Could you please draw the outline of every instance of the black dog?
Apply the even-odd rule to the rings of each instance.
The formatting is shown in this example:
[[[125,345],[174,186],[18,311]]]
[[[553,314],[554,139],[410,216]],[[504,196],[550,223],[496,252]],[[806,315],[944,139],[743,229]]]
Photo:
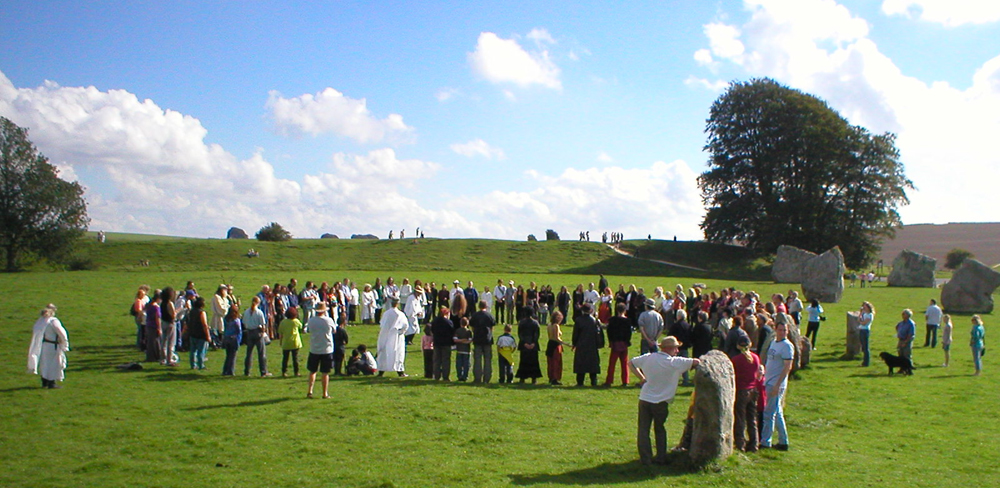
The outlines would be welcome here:
[[[908,375],[912,375],[914,367],[911,360],[908,358],[893,355],[883,351],[879,356],[885,362],[889,369],[889,375],[893,375],[894,368],[898,370],[899,373]]]

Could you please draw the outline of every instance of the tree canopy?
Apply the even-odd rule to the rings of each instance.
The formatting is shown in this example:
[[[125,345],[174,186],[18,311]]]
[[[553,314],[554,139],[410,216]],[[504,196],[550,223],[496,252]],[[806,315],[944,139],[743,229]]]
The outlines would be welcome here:
[[[946,261],[944,265],[945,269],[955,270],[959,268],[966,259],[974,258],[975,257],[973,253],[967,250],[960,248],[954,248],[946,254]]]
[[[58,171],[35,147],[28,138],[27,130],[18,126],[8,119],[0,116],[0,250],[4,252],[7,272],[18,270],[23,255],[28,253],[58,261],[68,256],[76,242],[84,233],[89,223],[82,187],[79,183],[66,181],[58,177]]]
[[[819,253],[835,245],[840,246],[847,266],[856,269],[870,264],[885,237],[894,236],[894,229],[902,224],[896,208],[909,203],[905,190],[914,186],[905,176],[893,133],[874,135],[864,128],[852,125],[819,98],[784,86],[770,79],[756,79],[732,84],[713,104],[706,128],[708,138],[705,150],[710,154],[709,169],[697,179],[707,211],[701,226],[709,242],[740,242],[759,251],[772,253],[783,243]]]
[[[275,242],[288,241],[292,239],[292,235],[279,224],[275,222],[272,222],[261,228],[256,234],[256,239],[260,241],[271,241]]]

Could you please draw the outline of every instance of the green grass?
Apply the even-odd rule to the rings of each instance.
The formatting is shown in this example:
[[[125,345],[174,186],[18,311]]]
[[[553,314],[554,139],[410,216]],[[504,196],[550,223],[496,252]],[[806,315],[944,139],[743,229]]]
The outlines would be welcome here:
[[[767,294],[788,291],[789,285],[670,274],[670,269],[648,266],[639,274],[641,261],[605,255],[601,247],[579,243],[524,243],[476,240],[374,243],[302,241],[272,247],[261,243],[166,239],[92,250],[103,265],[100,271],[0,274],[4,305],[0,310],[0,442],[0,486],[519,486],[552,485],[589,486],[897,486],[920,487],[987,485],[1000,478],[1000,456],[994,446],[1000,427],[991,417],[996,410],[998,381],[991,353],[986,358],[984,377],[974,378],[968,348],[969,318],[956,317],[952,367],[941,369],[941,349],[915,348],[916,375],[887,377],[885,367],[858,368],[858,361],[843,362],[844,313],[868,299],[876,305],[873,352],[894,350],[893,328],[902,307],[919,311],[939,292],[932,289],[848,288],[841,304],[829,304],[812,366],[800,372],[789,388],[787,411],[792,451],[738,455],[706,471],[689,472],[680,462],[665,468],[646,468],[637,464],[634,439],[637,389],[440,384],[417,377],[334,379],[331,400],[305,399],[305,378],[222,378],[219,374],[224,353],[211,351],[208,370],[202,372],[153,366],[141,372],[120,372],[114,365],[141,359],[134,347],[134,325],[125,311],[138,284],[182,286],[190,278],[207,294],[222,277],[233,277],[239,294],[245,297],[261,283],[351,278],[360,283],[389,275],[444,282],[457,278],[492,285],[499,278],[559,285],[597,281],[592,269],[605,269],[611,283],[635,283],[646,288],[704,281],[711,290],[730,285]],[[23,373],[25,351],[36,312],[48,301],[57,303],[73,344],[63,390],[40,390],[37,377]],[[678,440],[691,389],[681,387],[667,423],[670,445]],[[252,267],[223,269],[211,265],[253,244],[264,254]],[[376,343],[376,326],[351,327],[351,345]],[[411,374],[422,373],[422,356],[411,346],[406,367]],[[278,373],[281,355],[276,343],[269,348],[271,370]],[[130,260],[149,255],[150,269],[131,268]],[[629,260],[626,272],[614,272],[619,259]],[[984,315],[989,336],[997,314]],[[567,380],[571,375],[572,353],[565,358]],[[190,262],[170,263],[190,254]]]

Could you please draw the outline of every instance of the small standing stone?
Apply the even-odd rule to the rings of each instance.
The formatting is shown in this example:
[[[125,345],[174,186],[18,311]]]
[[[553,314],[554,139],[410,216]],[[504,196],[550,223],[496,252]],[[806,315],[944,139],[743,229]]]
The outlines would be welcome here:
[[[692,461],[697,465],[703,465],[713,461],[721,461],[732,455],[734,444],[734,433],[735,373],[730,359],[722,351],[714,350],[701,356],[699,365],[696,369],[694,380],[696,393],[691,446],[689,453]]]

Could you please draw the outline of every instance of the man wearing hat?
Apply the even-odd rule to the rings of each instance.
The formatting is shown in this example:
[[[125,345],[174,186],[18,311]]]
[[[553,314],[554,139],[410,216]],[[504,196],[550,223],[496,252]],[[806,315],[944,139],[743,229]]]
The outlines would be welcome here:
[[[307,368],[309,372],[308,389],[307,397],[312,399],[317,370],[322,373],[323,398],[329,398],[329,374],[332,368],[333,361],[334,345],[333,335],[337,326],[333,320],[327,316],[327,304],[321,301],[314,308],[315,315],[309,319],[306,327],[310,335],[310,347]]]
[[[640,346],[640,353],[644,354],[657,351],[657,344],[658,336],[662,333],[664,326],[663,318],[658,312],[654,310],[655,304],[654,299],[648,298],[644,302],[645,310],[639,317],[638,322],[638,326],[642,339]]]
[[[665,465],[667,450],[667,437],[664,425],[668,415],[668,405],[674,398],[680,376],[700,363],[699,359],[678,356],[679,349],[682,344],[674,336],[667,336],[659,344],[659,351],[641,355],[630,360],[629,365],[633,373],[640,378],[638,385],[640,386],[638,420],[637,445],[641,463],[647,465],[652,463]],[[656,445],[656,455],[654,458],[650,443],[649,432],[650,426],[653,427]]]
[[[460,281],[456,279],[453,282],[453,288],[449,298],[449,302],[453,302],[456,296],[460,294],[464,295],[464,291],[460,285]]]

